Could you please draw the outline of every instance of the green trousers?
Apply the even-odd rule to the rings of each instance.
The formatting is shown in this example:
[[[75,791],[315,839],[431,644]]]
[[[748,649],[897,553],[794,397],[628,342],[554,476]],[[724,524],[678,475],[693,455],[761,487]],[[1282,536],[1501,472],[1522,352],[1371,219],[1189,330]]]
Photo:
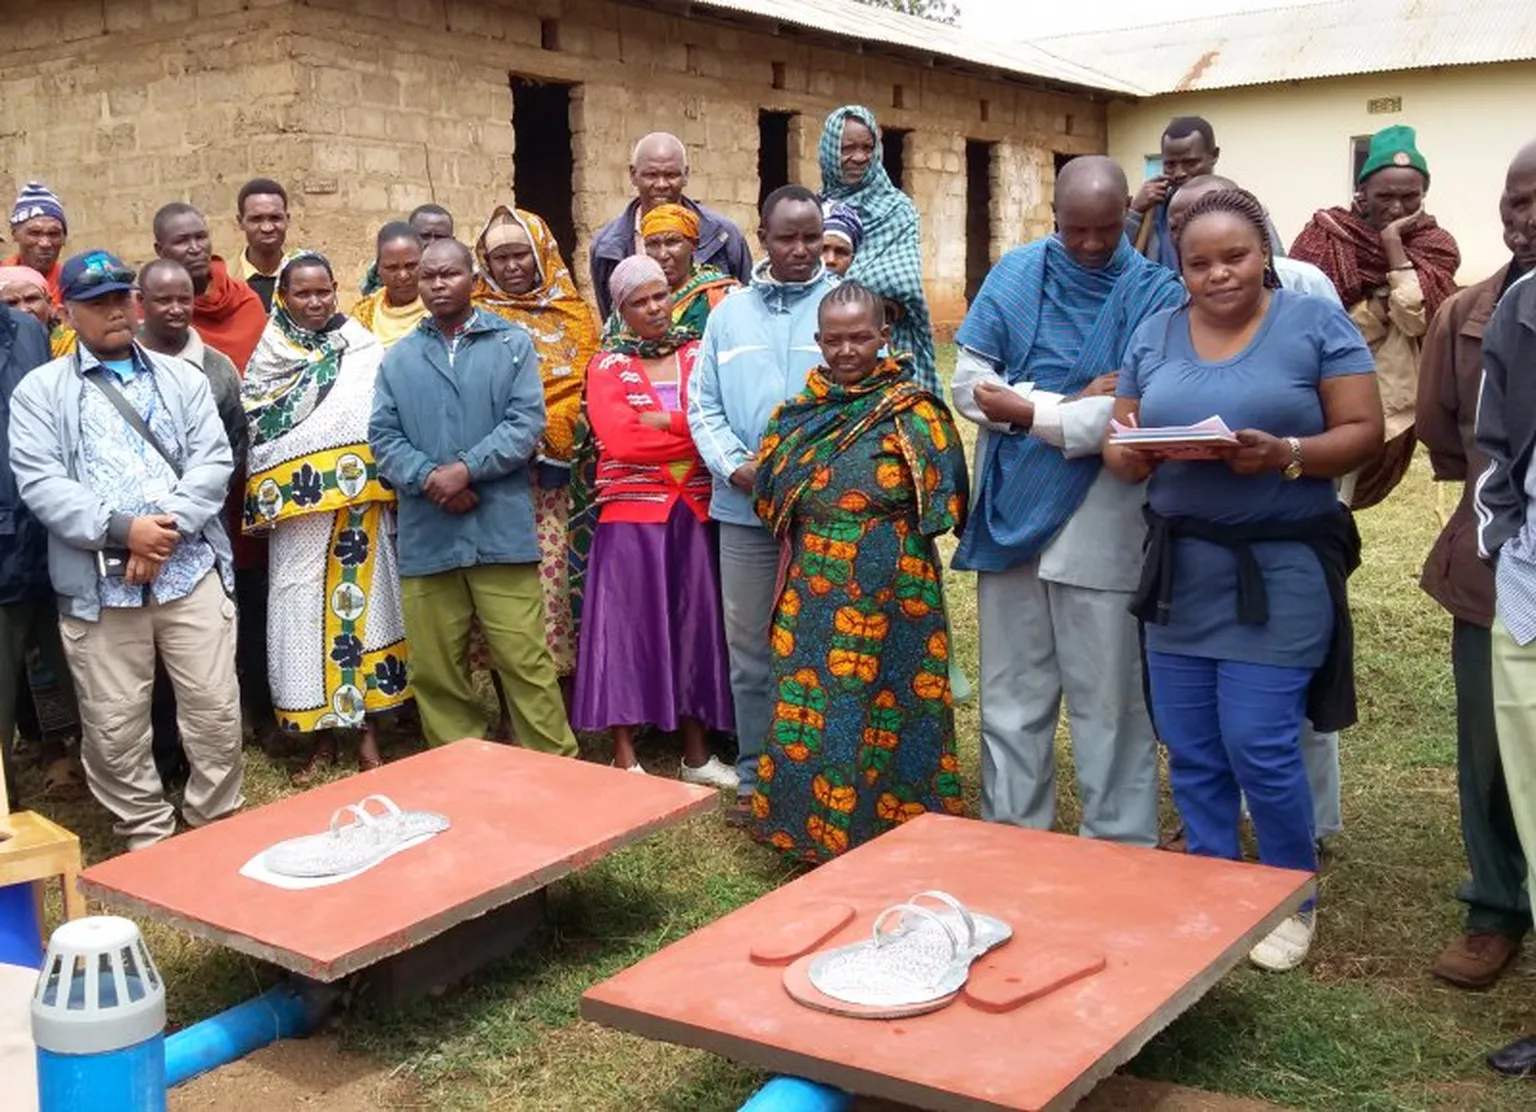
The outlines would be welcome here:
[[[429,744],[439,745],[469,737],[485,737],[492,723],[472,687],[468,666],[468,645],[472,617],[478,617],[489,647],[493,666],[502,676],[517,741],[529,748],[564,756],[575,756],[578,749],[565,712],[554,662],[547,645],[542,590],[537,565],[502,565],[483,566],[401,579],[403,614],[411,657],[410,672],[421,721]]]
[[[1517,643],[1502,623],[1496,619],[1493,631],[1492,671],[1495,721],[1506,783],[1515,825],[1524,850],[1528,869],[1536,860],[1536,642],[1522,646]],[[1536,892],[1536,874],[1527,880],[1528,890]]]

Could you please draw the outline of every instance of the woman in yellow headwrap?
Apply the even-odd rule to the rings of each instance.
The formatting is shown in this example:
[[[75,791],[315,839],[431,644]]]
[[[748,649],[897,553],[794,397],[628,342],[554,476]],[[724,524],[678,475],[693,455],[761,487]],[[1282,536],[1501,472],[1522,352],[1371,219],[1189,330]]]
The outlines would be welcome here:
[[[389,222],[382,227],[376,238],[376,256],[372,272],[381,284],[378,290],[354,305],[350,315],[371,332],[386,350],[412,331],[428,313],[419,296],[418,272],[423,246],[420,236],[410,224],[403,222]]]
[[[646,253],[661,265],[672,292],[672,317],[674,326],[701,336],[710,313],[731,290],[740,285],[735,279],[712,266],[696,264],[694,258],[700,234],[698,215],[684,205],[664,204],[650,210],[641,218],[640,231]],[[604,341],[618,334],[623,325],[616,308],[604,327]]]
[[[575,656],[568,583],[567,546],[570,462],[586,367],[598,347],[598,333],[592,311],[579,295],[549,226],[538,215],[502,205],[495,208],[474,246],[478,268],[472,298],[474,304],[526,328],[538,353],[545,394],[547,426],[531,484],[540,549],[549,645],[562,678],[574,672]]]

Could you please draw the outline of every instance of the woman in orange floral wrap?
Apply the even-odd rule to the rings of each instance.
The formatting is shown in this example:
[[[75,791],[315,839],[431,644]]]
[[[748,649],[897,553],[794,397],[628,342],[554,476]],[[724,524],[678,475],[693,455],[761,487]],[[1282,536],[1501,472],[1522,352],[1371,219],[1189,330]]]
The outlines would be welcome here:
[[[581,299],[550,228],[538,215],[497,205],[474,246],[478,267],[472,296],[474,304],[524,327],[534,341],[544,385],[547,425],[531,484],[539,544],[549,646],[565,688],[575,668],[575,648],[568,579],[568,528],[570,463],[586,368],[598,348],[598,330],[591,308]]]
[[[957,815],[962,809],[954,729],[942,570],[934,538],[964,526],[968,482],[960,439],[945,404],[914,383],[903,367],[878,355],[890,338],[881,297],[857,283],[845,283],[828,294],[821,306],[818,339],[825,364],[811,373],[805,391],[778,409],[762,442],[757,483],[758,513],[786,546],[786,573],[771,629],[777,702],[763,750],[752,808],[754,836],[797,859],[822,862],[927,811]]]

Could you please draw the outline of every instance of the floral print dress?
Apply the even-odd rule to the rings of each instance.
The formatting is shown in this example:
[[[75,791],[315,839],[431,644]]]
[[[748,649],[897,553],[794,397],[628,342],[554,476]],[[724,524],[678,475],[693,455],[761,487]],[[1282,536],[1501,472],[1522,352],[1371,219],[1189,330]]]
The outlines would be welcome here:
[[[805,392],[783,405],[768,427],[760,456],[759,513],[787,543],[787,564],[771,630],[776,706],[759,764],[759,782],[752,804],[755,837],[798,859],[816,862],[829,859],[927,811],[954,815],[963,811],[955,743],[942,569],[933,538],[963,526],[967,499],[966,460],[948,409],[889,362],[855,386],[838,386],[821,370],[812,373]]]
[[[367,716],[390,711],[411,700],[395,544],[395,493],[382,482],[367,439],[367,425],[382,348],[376,338],[355,320],[337,318],[332,329],[316,334],[296,325],[279,296],[274,316],[247,369],[241,392],[252,435],[243,524],[246,533],[269,535],[268,674],[277,718],[283,729],[298,732],[360,727]]]

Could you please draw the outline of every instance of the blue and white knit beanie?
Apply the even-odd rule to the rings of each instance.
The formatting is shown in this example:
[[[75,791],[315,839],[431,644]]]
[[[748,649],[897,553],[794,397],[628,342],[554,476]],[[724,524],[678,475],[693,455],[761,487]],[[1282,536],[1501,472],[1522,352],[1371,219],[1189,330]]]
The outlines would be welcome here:
[[[51,217],[59,221],[67,234],[68,229],[66,217],[59,198],[43,184],[38,182],[28,182],[17,197],[11,211],[9,223],[13,228],[39,217]]]

